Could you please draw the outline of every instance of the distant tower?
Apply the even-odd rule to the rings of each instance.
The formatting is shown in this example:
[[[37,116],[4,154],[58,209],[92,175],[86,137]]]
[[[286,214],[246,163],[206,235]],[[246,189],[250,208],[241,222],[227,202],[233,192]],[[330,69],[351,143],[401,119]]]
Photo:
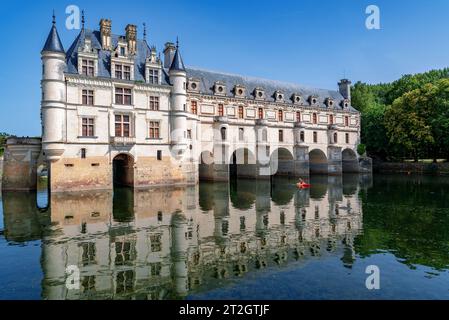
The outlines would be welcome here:
[[[186,72],[183,61],[180,54],[179,49],[178,40],[176,46],[176,51],[174,55],[173,60],[169,69],[169,78],[172,85],[171,100],[172,128],[171,136],[173,145],[174,154],[180,157],[183,155],[187,147],[186,137],[187,133],[187,121],[186,90]]]
[[[64,72],[66,68],[66,55],[57,31],[55,17],[53,13],[53,18],[52,27],[41,53],[43,69],[41,85],[42,91],[41,111],[42,131],[42,138],[43,150],[47,159],[51,161],[58,161],[64,150],[62,143],[64,143],[65,122],[66,94],[64,79]]]

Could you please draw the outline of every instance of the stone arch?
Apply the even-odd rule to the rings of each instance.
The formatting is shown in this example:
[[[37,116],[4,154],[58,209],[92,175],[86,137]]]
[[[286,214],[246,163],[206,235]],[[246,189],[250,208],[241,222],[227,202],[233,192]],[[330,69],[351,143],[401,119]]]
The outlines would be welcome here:
[[[279,147],[272,152],[270,156],[270,163],[271,171],[272,175],[281,175],[290,176],[294,175],[294,157],[292,153],[289,149],[283,147]]]
[[[255,154],[249,149],[245,147],[241,148],[237,148],[231,155],[229,162],[229,173],[230,177],[251,178],[255,178],[257,175],[257,164]]]
[[[342,151],[342,171],[345,173],[355,173],[359,172],[359,168],[357,156],[354,150],[347,148]]]
[[[121,186],[134,187],[134,157],[127,153],[119,153],[114,157],[113,162],[113,184],[116,186]]]
[[[309,159],[310,173],[313,174],[328,174],[328,160],[325,153],[322,150],[318,149],[314,149],[309,152]]]

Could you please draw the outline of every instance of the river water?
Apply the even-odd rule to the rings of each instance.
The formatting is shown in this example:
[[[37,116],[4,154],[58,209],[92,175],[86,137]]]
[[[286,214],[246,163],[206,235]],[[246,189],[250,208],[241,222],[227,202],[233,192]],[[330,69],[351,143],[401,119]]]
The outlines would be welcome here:
[[[274,178],[270,181],[234,180],[229,183],[201,183],[196,187],[141,190],[121,189],[80,193],[56,194],[48,198],[45,192],[29,193],[3,193],[0,202],[0,299],[449,299],[449,178],[439,177],[345,175],[341,177],[311,177],[311,189],[297,190],[294,179]]]

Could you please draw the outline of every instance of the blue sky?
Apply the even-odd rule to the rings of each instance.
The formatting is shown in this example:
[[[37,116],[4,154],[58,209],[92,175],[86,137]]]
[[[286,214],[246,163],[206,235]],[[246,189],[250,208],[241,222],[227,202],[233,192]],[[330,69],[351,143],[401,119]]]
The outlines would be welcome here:
[[[67,50],[79,31],[65,29],[66,7],[73,4],[86,10],[86,28],[97,29],[100,18],[111,18],[113,32],[123,34],[126,24],[131,23],[138,25],[139,37],[142,37],[142,23],[146,21],[148,28],[148,40],[160,50],[166,41],[174,41],[178,35],[185,64],[190,66],[298,83],[318,87],[335,89],[338,81],[345,75],[354,82],[359,80],[370,83],[385,82],[395,80],[403,74],[420,72],[449,66],[449,24],[447,17],[449,10],[449,0],[420,1],[416,0],[356,0],[234,1],[186,1],[170,0],[134,1],[83,1],[73,0],[69,1],[9,1],[1,5],[0,32],[4,46],[0,52],[2,63],[0,80],[3,96],[0,106],[0,130],[19,135],[40,135],[40,82],[41,70],[40,53],[51,25],[51,14],[54,7],[57,17],[57,26],[64,45]],[[380,8],[381,30],[369,30],[365,28],[365,8],[373,3]]]

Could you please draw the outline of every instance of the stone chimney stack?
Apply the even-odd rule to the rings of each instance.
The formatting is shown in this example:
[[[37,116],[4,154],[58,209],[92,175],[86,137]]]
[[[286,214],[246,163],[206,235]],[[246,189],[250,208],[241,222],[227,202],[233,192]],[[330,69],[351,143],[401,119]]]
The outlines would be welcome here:
[[[174,44],[175,43],[168,42],[165,44],[164,55],[164,68],[170,68],[171,65],[175,54],[176,48]]]
[[[111,35],[111,20],[107,19],[101,19],[100,22],[100,26],[101,44],[103,49],[106,50],[111,50],[112,48]]]
[[[345,99],[351,100],[351,81],[347,79],[343,79],[338,83],[340,95],[341,94]]]
[[[126,40],[128,44],[128,49],[130,54],[135,54],[137,50],[136,49],[136,45],[137,29],[136,25],[128,24],[125,29],[126,33]]]

